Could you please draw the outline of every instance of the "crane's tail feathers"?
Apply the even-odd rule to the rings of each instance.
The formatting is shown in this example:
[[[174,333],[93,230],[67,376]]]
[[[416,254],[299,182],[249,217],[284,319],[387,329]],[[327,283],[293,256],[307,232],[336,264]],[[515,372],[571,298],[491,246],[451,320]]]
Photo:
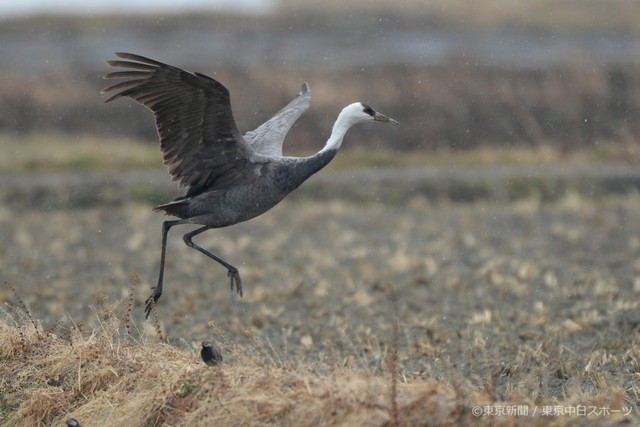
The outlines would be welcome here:
[[[176,216],[182,218],[184,216],[180,214],[188,204],[188,200],[184,199],[178,199],[169,203],[157,206],[152,209],[156,212],[160,211],[164,211],[166,214]]]

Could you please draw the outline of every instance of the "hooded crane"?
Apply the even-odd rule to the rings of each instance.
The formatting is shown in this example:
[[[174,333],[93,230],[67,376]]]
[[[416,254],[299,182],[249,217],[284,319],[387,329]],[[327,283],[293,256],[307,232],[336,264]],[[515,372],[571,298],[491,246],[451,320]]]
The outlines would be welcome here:
[[[153,209],[180,218],[163,222],[159,277],[152,294],[146,301],[146,317],[162,294],[167,234],[172,227],[183,224],[195,224],[203,226],[184,235],[183,239],[186,245],[202,253],[227,268],[231,289],[242,295],[242,284],[237,268],[193,242],[193,237],[209,229],[225,227],[254,218],[275,206],[289,193],[330,162],[335,156],[347,131],[355,124],[365,122],[399,123],[358,101],[344,108],[338,116],[329,139],[319,152],[309,157],[290,157],[281,155],[283,140],[294,123],[310,106],[311,93],[306,82],[297,97],[261,126],[243,136],[238,129],[232,113],[229,91],[219,82],[201,73],[194,73],[135,54],[116,52],[116,56],[126,60],[110,60],[105,62],[110,66],[130,69],[109,73],[104,78],[126,78],[130,79],[105,88],[102,92],[120,91],[104,102],[108,103],[122,97],[129,97],[151,110],[154,114],[164,163],[173,179],[186,189],[185,195]]]

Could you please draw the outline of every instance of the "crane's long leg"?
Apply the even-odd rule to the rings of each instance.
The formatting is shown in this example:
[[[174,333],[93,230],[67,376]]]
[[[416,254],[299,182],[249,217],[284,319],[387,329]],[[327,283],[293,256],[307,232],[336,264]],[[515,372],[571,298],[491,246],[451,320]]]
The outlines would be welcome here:
[[[158,301],[162,293],[164,269],[165,263],[166,247],[167,235],[170,228],[176,225],[183,223],[183,221],[179,220],[175,220],[171,221],[167,221],[163,222],[162,231],[162,242],[161,249],[160,268],[158,281],[157,286],[153,288],[153,292],[151,296],[145,301],[146,305],[145,310],[145,318],[148,318],[152,308],[153,304]]]
[[[188,233],[183,236],[183,239],[186,245],[198,251],[221,264],[222,265],[227,268],[230,279],[230,286],[232,291],[235,285],[238,294],[242,297],[243,294],[240,276],[237,268],[228,263],[219,257],[213,254],[192,242],[193,237],[209,229],[209,226],[205,226]]]

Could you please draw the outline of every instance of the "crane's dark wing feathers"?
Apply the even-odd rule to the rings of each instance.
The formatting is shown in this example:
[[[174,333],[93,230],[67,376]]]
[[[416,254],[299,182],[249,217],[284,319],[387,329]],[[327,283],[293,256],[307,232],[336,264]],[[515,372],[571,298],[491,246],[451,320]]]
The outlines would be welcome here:
[[[232,112],[228,90],[216,80],[199,73],[193,73],[138,55],[117,52],[117,56],[128,61],[116,60],[106,61],[109,66],[129,68],[131,70],[108,73],[104,78],[134,78],[105,88],[102,93],[121,90],[104,102],[110,102],[121,97],[130,97],[154,112],[164,161],[173,180],[179,181],[181,186],[188,187],[187,196],[217,188],[223,184],[227,186],[237,184],[251,177],[255,164],[265,162],[265,158],[254,151],[246,142],[238,130]]]

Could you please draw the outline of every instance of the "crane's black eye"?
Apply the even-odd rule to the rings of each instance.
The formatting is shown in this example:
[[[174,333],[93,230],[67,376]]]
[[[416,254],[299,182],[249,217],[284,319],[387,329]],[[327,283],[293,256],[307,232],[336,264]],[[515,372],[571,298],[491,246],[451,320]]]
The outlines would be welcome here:
[[[375,117],[375,111],[369,106],[365,104],[362,104],[364,108],[363,111],[365,113],[373,117],[374,115]]]

